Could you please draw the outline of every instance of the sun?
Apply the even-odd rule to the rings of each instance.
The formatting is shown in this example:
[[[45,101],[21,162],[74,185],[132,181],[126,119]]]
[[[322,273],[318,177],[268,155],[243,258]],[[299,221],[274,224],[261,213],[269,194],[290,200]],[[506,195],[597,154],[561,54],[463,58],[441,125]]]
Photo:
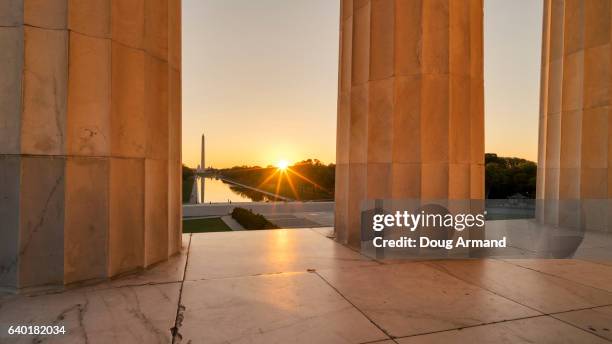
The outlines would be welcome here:
[[[288,168],[289,164],[287,160],[279,160],[281,161],[277,162],[276,167],[280,170],[286,170]]]

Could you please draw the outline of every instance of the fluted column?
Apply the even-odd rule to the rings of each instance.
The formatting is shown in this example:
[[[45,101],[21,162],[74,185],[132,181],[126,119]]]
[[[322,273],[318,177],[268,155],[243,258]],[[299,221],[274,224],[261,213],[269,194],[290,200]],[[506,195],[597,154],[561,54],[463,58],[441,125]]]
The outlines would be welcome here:
[[[47,1],[7,0],[0,4],[0,169],[0,278],[0,287],[19,288],[49,284],[65,284],[84,280],[105,278],[147,266],[166,259],[180,249],[181,218],[180,201],[180,0],[51,0]]]
[[[608,202],[612,194],[609,184],[612,176],[609,167],[612,156],[609,152],[611,141],[610,129],[611,69],[611,6],[609,0],[545,0],[544,5],[541,96],[539,136],[538,178],[537,191],[538,205],[537,216],[541,222],[575,228],[605,230],[609,221]]]
[[[376,199],[413,199],[458,200],[483,199],[484,178],[483,57],[483,0],[342,0],[341,5],[338,121],[337,129],[336,216],[336,240],[355,246],[360,246],[361,207],[364,201]]]

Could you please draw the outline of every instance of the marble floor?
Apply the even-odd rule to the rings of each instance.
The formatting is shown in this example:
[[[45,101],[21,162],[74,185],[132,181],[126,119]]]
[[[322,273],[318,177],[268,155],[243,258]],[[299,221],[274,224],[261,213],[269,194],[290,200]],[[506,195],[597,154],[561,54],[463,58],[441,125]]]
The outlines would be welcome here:
[[[0,343],[331,343],[451,343],[455,342],[506,343],[612,343],[612,264],[599,261],[571,260],[455,260],[420,262],[375,261],[327,238],[330,228],[260,231],[244,231],[183,235],[183,254],[144,272],[96,284],[51,291],[41,291],[18,295],[0,294]],[[66,335],[8,336],[7,330],[10,325],[56,325],[65,327]]]

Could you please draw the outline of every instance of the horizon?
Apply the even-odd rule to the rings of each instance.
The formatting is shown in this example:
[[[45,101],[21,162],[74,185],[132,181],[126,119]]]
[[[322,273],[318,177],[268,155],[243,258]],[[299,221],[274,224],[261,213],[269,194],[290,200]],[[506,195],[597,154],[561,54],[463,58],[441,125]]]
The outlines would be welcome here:
[[[305,162],[312,161],[317,161],[326,166],[335,165],[335,162],[325,162],[315,158],[307,158],[295,162],[291,162],[284,160],[279,161],[273,164],[262,165],[254,164],[248,164],[236,165],[225,167],[217,167],[210,165],[204,168],[209,167],[218,170],[237,168],[250,168],[271,169],[269,168],[278,169],[279,165],[287,167],[293,167]],[[521,159],[536,163],[537,165],[537,159],[535,160],[514,156],[506,156],[493,152],[485,152],[485,156],[488,154],[494,154],[500,158],[513,159]],[[186,167],[196,170],[197,166],[190,166],[183,163]]]
[[[247,0],[185,0],[183,4],[183,144],[183,164],[195,168],[200,164],[200,136],[206,135],[206,165],[221,168],[240,166],[270,166],[284,159],[290,164],[309,159],[319,159],[323,164],[335,163],[337,100],[339,2],[324,0],[297,0],[289,3],[279,0],[262,0],[255,3]],[[538,128],[541,37],[532,32],[541,32],[542,2],[529,0],[510,2],[502,0],[484,0],[485,150],[506,157],[515,157],[537,162],[537,132]]]

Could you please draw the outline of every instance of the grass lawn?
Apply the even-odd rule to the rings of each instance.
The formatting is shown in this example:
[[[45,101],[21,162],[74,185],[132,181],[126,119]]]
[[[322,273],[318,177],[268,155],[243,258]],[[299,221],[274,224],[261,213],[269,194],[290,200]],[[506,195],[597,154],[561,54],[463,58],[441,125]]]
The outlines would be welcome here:
[[[183,233],[194,233],[215,232],[232,231],[220,218],[204,218],[202,219],[183,220]]]

